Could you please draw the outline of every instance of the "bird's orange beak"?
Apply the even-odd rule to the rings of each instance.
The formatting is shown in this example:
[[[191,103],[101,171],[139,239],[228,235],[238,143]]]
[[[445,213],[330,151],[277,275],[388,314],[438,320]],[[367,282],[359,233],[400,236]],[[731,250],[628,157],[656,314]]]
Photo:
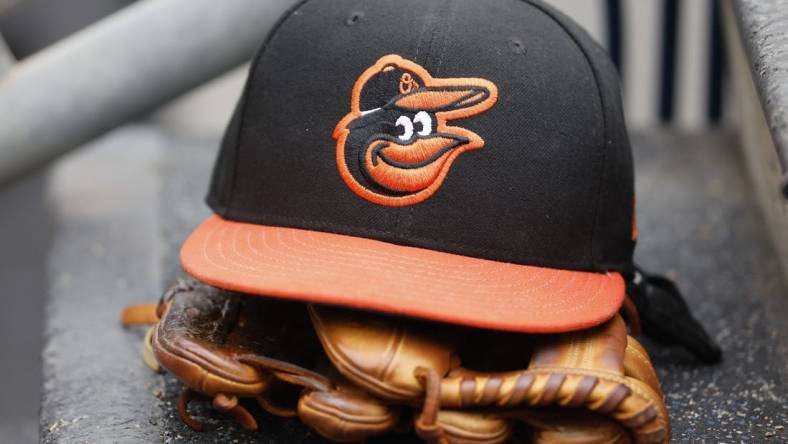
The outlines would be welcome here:
[[[442,112],[463,109],[476,105],[484,101],[490,95],[489,90],[480,85],[476,86],[472,85],[461,85],[463,86],[436,88],[422,88],[405,95],[395,102],[396,107],[408,110],[421,110],[431,112]]]

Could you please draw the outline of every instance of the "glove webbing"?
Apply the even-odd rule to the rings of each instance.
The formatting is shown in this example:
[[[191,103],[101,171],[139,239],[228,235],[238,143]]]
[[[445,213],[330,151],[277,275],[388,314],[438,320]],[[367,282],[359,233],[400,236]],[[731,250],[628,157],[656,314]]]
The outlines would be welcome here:
[[[433,444],[444,444],[442,432],[436,421],[441,406],[454,409],[487,407],[512,408],[557,406],[564,407],[584,408],[614,418],[628,429],[639,443],[657,443],[666,441],[667,425],[644,387],[622,376],[587,370],[579,371],[564,368],[529,370],[500,374],[451,376],[441,379],[433,369],[419,368],[415,374],[425,385],[425,399],[422,412],[416,423],[417,431],[422,438]]]

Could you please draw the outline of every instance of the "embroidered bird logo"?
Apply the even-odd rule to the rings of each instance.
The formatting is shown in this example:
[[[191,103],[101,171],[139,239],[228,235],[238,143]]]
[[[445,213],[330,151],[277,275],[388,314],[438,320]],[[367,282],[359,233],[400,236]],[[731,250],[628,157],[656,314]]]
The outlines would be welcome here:
[[[389,206],[406,206],[421,202],[433,195],[442,184],[453,162],[462,152],[482,148],[485,142],[479,135],[467,129],[446,125],[449,121],[471,117],[486,111],[494,105],[497,99],[497,88],[491,81],[475,78],[434,78],[420,65],[396,55],[387,55],[379,60],[359,77],[352,91],[351,110],[337,125],[332,137],[337,141],[337,165],[341,176],[350,189],[360,196],[377,204]]]

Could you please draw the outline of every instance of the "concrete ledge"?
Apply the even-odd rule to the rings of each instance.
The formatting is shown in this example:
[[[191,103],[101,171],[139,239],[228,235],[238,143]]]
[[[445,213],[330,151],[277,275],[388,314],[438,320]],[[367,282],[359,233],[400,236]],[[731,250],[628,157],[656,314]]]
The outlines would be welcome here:
[[[122,331],[117,317],[123,305],[150,300],[179,273],[177,258],[178,245],[207,212],[201,201],[219,138],[172,137],[144,126],[115,132],[59,169],[53,181],[59,225],[48,270],[49,282],[43,394],[40,429],[42,442],[236,442],[303,443],[324,442],[295,421],[281,421],[254,410],[262,430],[257,433],[244,432],[223,416],[197,405],[193,412],[207,423],[207,432],[194,433],[178,421],[174,407],[180,385],[169,376],[153,374],[139,359],[143,330]],[[654,133],[635,137],[640,232],[639,261],[649,270],[666,272],[678,281],[694,310],[725,351],[725,362],[715,367],[698,367],[686,353],[648,343],[666,390],[676,442],[763,442],[771,436],[778,443],[788,438],[783,428],[788,426],[788,377],[785,292],[777,259],[766,234],[738,156],[735,137],[721,132],[694,136]],[[102,173],[105,162],[124,165],[112,173]],[[85,185],[96,197],[90,202],[81,201]],[[403,442],[402,437],[393,436],[385,442]]]
[[[783,180],[781,186],[783,194],[788,198],[788,3],[783,1],[743,0],[729,0],[736,18],[740,37],[748,57],[750,67],[770,133],[777,151]]]
[[[788,141],[788,115],[788,28],[783,26],[788,15],[784,15],[785,21],[773,20],[781,15],[779,11],[767,16],[771,2],[758,2],[746,7],[747,2],[726,2],[723,15],[727,49],[734,107],[732,114],[736,121],[740,148],[758,201],[777,252],[782,262],[783,276],[788,279],[788,238],[785,234],[788,227],[788,211],[785,146],[779,144]],[[788,13],[787,8],[782,8],[782,12]],[[778,31],[782,25],[783,32]]]

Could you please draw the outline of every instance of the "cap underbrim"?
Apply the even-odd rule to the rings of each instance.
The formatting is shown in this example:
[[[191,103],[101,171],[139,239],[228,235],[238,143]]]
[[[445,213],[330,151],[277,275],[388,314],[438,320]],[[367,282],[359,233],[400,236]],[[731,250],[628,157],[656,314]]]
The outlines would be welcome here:
[[[606,321],[619,310],[625,291],[623,278],[617,273],[600,273],[565,270],[507,263],[394,244],[370,239],[316,231],[242,223],[211,216],[192,233],[183,245],[180,256],[185,271],[204,283],[221,288],[250,294],[351,307],[481,328],[534,333],[563,332],[589,327]]]

